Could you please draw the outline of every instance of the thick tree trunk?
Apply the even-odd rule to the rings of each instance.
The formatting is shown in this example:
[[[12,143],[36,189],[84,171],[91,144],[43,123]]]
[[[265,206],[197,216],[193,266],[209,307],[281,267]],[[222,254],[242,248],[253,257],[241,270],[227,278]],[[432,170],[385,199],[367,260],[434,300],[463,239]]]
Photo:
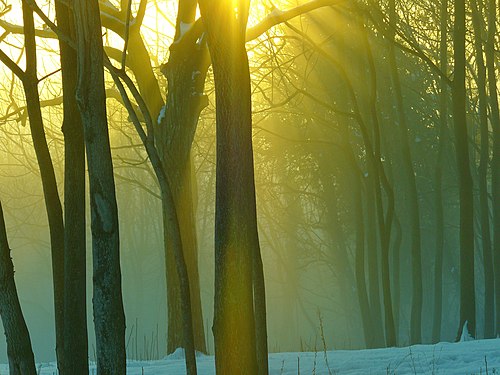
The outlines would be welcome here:
[[[482,16],[479,12],[477,0],[471,0],[472,16],[474,31],[474,45],[476,54],[477,78],[477,86],[479,98],[480,135],[481,141],[480,145],[479,180],[479,196],[480,214],[481,242],[483,253],[484,283],[484,338],[494,338],[494,273],[489,215],[490,215],[488,191],[488,181],[487,176],[489,160],[489,135],[487,110],[486,75],[486,69],[483,54],[483,47],[481,36],[483,33],[483,25]]]
[[[466,32],[465,11],[465,0],[454,0],[455,17],[453,38],[454,56],[454,77],[452,87],[453,115],[454,124],[456,159],[459,178],[460,220],[460,319],[457,336],[460,340],[463,325],[467,322],[469,331],[474,337],[476,330],[476,317],[474,279],[474,240],[472,176],[471,178],[466,117],[466,86],[465,79],[466,65],[465,36]]]
[[[230,2],[218,2],[200,1],[200,9],[208,35],[208,43],[213,64],[216,98],[217,143],[215,251],[215,296],[214,327],[216,370],[218,375],[241,374],[267,374],[267,337],[265,319],[265,297],[263,279],[253,282],[253,275],[262,276],[261,261],[253,259],[260,256],[257,224],[252,139],[251,94],[249,66],[245,46],[245,35],[248,10],[248,2],[239,2],[238,14]],[[254,313],[254,289],[259,292],[255,294],[255,307],[261,310]],[[260,331],[258,336],[260,341],[256,343],[256,328]],[[259,354],[266,352],[265,359]]]
[[[103,65],[103,55],[100,18],[97,0],[74,0],[74,6],[77,41],[78,84],[76,94],[78,106],[82,115],[89,176],[93,259],[93,307],[96,338],[97,375],[126,374],[125,330],[125,320],[122,297],[119,244],[118,212],[117,208],[113,170],[107,122]]]
[[[173,186],[173,194],[178,218],[183,249],[189,280],[193,320],[194,341],[196,350],[206,353],[206,346],[204,332],[204,326],[199,285],[200,286],[197,256],[197,242],[192,190],[191,160],[188,160],[183,173]],[[184,346],[182,303],[179,281],[175,265],[175,259],[172,247],[171,236],[167,236],[166,246],[167,291],[168,311],[168,322],[167,353],[172,353],[176,348]],[[166,228],[167,232],[172,229]]]
[[[62,374],[75,375],[88,375],[88,346],[86,296],[86,231],[85,208],[85,153],[83,127],[75,96],[77,77],[77,58],[76,51],[64,41],[60,41],[60,53],[62,73],[63,99],[63,122],[62,129],[64,136],[65,155],[64,208],[65,219],[64,250],[64,363]],[[56,1],[55,6],[58,25],[63,32],[74,37],[74,19],[73,14],[67,6],[60,1]]]
[[[172,250],[179,283],[180,292],[183,339],[182,343],[185,349],[186,370],[188,375],[196,375],[197,371],[196,365],[192,319],[189,279],[183,249],[180,230],[172,191],[168,180],[158,151],[155,145],[155,125],[145,102],[132,81],[123,70],[117,70],[112,66],[110,61],[106,58],[106,64],[119,90],[134,126],[145,148],[152,165],[160,187],[162,206],[164,237],[164,242],[170,241],[172,245]],[[121,80],[124,80],[138,105],[145,119],[147,131],[145,132]]]
[[[8,243],[2,206],[0,202],[0,314],[3,325],[7,343],[7,352],[9,364],[9,371],[10,375],[36,375],[36,371],[30,337],[21,309],[14,279],[14,269],[10,253],[10,249]]]
[[[64,345],[63,336],[64,330],[63,326],[64,322],[64,229],[62,208],[58,192],[54,169],[45,134],[39,98],[36,58],[36,49],[33,13],[27,2],[22,2],[25,37],[26,61],[26,71],[23,81],[29,119],[30,129],[41,177],[45,203],[49,225],[53,279],[55,320],[57,364],[59,371],[63,371],[63,355]]]
[[[172,187],[172,193],[179,222],[184,253],[188,270],[191,293],[191,300],[193,315],[193,323],[195,338],[195,346],[198,351],[206,352],[206,348],[199,282],[198,261],[193,185],[196,181],[192,174],[192,162],[190,153],[200,113],[207,104],[207,97],[203,94],[206,75],[210,62],[207,48],[205,43],[197,43],[195,39],[188,36],[177,41],[172,45],[169,60],[162,70],[168,80],[168,86],[167,101],[164,110],[164,116],[161,120],[158,129],[159,135],[157,145],[161,152],[162,161]],[[166,248],[168,317],[168,336],[167,351],[170,353],[183,344],[181,301],[179,282],[173,261],[172,244],[167,241]]]
[[[197,255],[196,228],[194,218],[195,212],[192,208],[195,203],[192,193],[192,186],[197,181],[190,176],[191,182],[185,179],[191,167],[189,158],[181,162],[181,155],[189,155],[200,111],[208,103],[204,95],[193,95],[195,91],[202,93],[206,72],[208,68],[208,59],[199,59],[208,55],[205,43],[197,43],[197,38],[178,41],[178,34],[171,48],[168,63],[162,66],[162,71],[169,79],[166,107],[162,108],[164,104],[159,86],[152,67],[150,57],[140,31],[142,21],[136,19],[130,22],[126,64],[134,74],[138,89],[150,114],[155,120],[157,147],[170,182],[176,207],[184,207],[176,213],[179,221],[185,260],[189,275],[196,351],[206,352],[205,336],[201,303]],[[182,300],[171,236],[168,236],[169,242],[164,244],[166,266],[168,325],[167,352],[171,354],[176,348],[184,346],[182,305],[187,302]],[[101,4],[109,16],[104,17],[106,26],[125,39],[126,8],[120,11],[109,4]],[[178,5],[188,11],[179,11],[178,25],[181,21],[186,25],[193,23],[197,4],[191,0],[181,0]],[[121,51],[106,49],[117,62],[122,58]],[[164,233],[172,231],[163,221]],[[183,18],[182,14],[186,15],[190,19]],[[164,210],[167,203],[162,202]]]
[[[435,222],[435,248],[434,271],[434,309],[432,335],[432,341],[435,343],[439,342],[441,337],[442,316],[443,300],[442,302],[443,288],[443,262],[444,240],[444,214],[442,184],[443,178],[443,168],[445,156],[445,149],[448,138],[448,85],[444,78],[441,77],[439,99],[439,127],[438,152],[434,174],[435,185],[434,190]],[[440,8],[440,56],[439,58],[441,71],[446,74],[448,70],[447,47],[448,0],[442,0]]]

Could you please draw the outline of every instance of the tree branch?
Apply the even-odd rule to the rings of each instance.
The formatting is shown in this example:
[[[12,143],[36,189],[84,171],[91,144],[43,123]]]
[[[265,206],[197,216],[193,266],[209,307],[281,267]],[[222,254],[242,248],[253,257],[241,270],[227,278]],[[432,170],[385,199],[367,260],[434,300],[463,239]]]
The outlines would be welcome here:
[[[13,24],[2,19],[0,19],[0,27],[1,27],[10,33],[15,34],[24,34],[24,27],[22,26]],[[55,33],[51,30],[37,29],[35,29],[35,35],[38,37],[55,39],[57,37]]]
[[[1,49],[0,50],[0,61],[5,65],[22,81],[25,79],[25,72]]]
[[[257,38],[275,25],[288,21],[291,19],[314,10],[320,8],[328,6],[337,5],[342,3],[346,0],[313,0],[286,11],[282,11],[276,8],[273,9],[271,13],[255,26],[248,29],[246,33],[246,38],[247,42]]]

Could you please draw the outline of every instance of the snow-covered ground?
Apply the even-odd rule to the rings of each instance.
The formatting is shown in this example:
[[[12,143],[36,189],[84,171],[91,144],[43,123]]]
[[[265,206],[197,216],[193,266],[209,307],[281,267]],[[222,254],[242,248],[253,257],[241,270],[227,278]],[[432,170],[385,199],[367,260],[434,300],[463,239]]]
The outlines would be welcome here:
[[[340,350],[328,351],[325,359],[325,352],[311,353],[276,353],[270,355],[270,373],[274,375],[297,375],[299,366],[301,375],[362,374],[456,374],[464,375],[475,374],[489,375],[500,374],[500,339],[493,340],[481,340],[456,343],[440,343],[436,345],[417,345],[411,347],[352,351]],[[128,375],[185,375],[183,354],[180,350],[162,360],[146,362],[142,361],[129,361],[128,366]],[[198,371],[199,375],[214,375],[214,357],[201,355],[197,357]],[[55,374],[55,364],[40,364],[40,374],[44,375]],[[7,365],[0,365],[0,374],[7,374]],[[91,374],[95,374],[95,366],[92,366]]]

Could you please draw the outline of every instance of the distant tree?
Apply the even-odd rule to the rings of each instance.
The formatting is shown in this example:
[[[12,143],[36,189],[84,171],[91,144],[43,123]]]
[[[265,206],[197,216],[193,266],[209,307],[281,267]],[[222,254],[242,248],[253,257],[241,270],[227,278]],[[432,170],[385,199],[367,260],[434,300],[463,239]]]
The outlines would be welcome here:
[[[495,294],[496,310],[495,327],[494,336],[500,336],[500,236],[500,115],[498,95],[498,69],[495,64],[495,39],[497,36],[497,27],[496,23],[498,19],[497,14],[499,8],[497,0],[489,0],[487,8],[487,37],[485,49],[487,74],[491,122],[493,136],[491,170],[492,201],[493,213],[493,249],[495,276]]]
[[[466,33],[465,0],[453,0],[455,14],[453,34],[454,70],[452,86],[453,117],[455,140],[456,161],[459,179],[460,225],[460,318],[457,336],[457,340],[460,339],[463,327],[467,322],[469,331],[474,337],[476,333],[475,281],[474,256],[474,233],[473,210],[473,185],[470,166],[466,112],[466,54],[465,43]]]
[[[479,197],[479,207],[481,242],[481,246],[483,254],[484,282],[484,338],[494,338],[494,273],[490,224],[489,190],[488,187],[488,167],[490,156],[490,142],[487,110],[488,104],[486,86],[487,88],[486,78],[487,74],[485,64],[482,37],[484,33],[483,21],[483,17],[478,6],[478,0],[471,0],[472,20],[474,32],[474,47],[475,51],[477,76],[478,104],[480,135],[480,149],[478,173]]]
[[[422,342],[422,305],[423,301],[421,239],[420,210],[416,179],[409,139],[407,117],[405,111],[400,75],[397,64],[396,57],[396,46],[392,42],[389,47],[389,65],[396,104],[398,124],[398,138],[401,148],[403,167],[407,185],[407,195],[409,203],[409,211],[411,238],[412,289],[410,333],[410,342],[413,344],[418,344]],[[389,22],[395,26],[397,17],[395,0],[389,0]],[[395,32],[391,32],[392,40]]]
[[[435,235],[434,274],[434,307],[432,337],[432,342],[439,342],[441,338],[443,301],[443,285],[444,229],[445,222],[444,218],[443,195],[443,172],[446,146],[449,138],[448,131],[448,98],[449,86],[445,77],[440,77],[439,106],[439,132],[438,151],[434,174]],[[447,31],[448,19],[448,0],[442,0],[440,6],[440,24],[439,33],[440,37],[439,48],[439,66],[441,71],[445,73],[448,71],[448,35]]]

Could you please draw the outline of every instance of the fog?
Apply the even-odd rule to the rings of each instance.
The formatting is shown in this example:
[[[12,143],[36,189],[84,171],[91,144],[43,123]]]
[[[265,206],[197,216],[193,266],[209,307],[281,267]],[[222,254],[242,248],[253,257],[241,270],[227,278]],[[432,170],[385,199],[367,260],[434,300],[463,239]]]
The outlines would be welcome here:
[[[387,57],[389,44],[374,27],[367,30],[346,10],[325,9],[292,22],[293,27],[307,33],[309,41],[283,24],[247,45],[253,89],[253,137],[259,237],[265,273],[269,352],[366,348],[356,277],[356,247],[359,230],[355,208],[360,204],[364,213],[364,280],[372,308],[378,304],[380,321],[371,328],[383,332],[382,276],[369,275],[369,254],[376,253],[375,269],[381,270],[381,245],[373,207],[374,197],[370,189],[367,152],[356,115],[362,117],[373,132],[370,108],[372,74],[361,33],[366,32],[377,74],[377,114],[380,124],[381,162],[394,193],[395,221],[390,238],[391,284],[398,346],[409,344],[412,300],[412,263],[408,187],[402,155],[403,145],[397,135],[399,123]],[[137,359],[157,359],[167,355],[167,302],[162,217],[158,185],[143,147],[120,103],[110,97],[107,102],[120,224],[120,249],[128,358]],[[11,74],[4,65],[1,69],[0,116],[4,116],[0,126],[0,189],[18,291],[37,362],[55,361],[55,332],[49,233],[40,177],[24,112],[12,116],[13,103],[22,108],[24,100],[19,81],[11,81]],[[397,55],[420,211],[423,286],[422,321],[422,343],[433,342],[436,222],[435,173],[439,138],[438,79],[423,61],[397,50]],[[215,146],[215,121],[212,73],[209,69],[206,90],[210,104],[202,112],[192,148],[196,227],[203,318],[209,354],[214,352],[212,330],[214,290]],[[459,322],[459,208],[457,173],[451,140],[444,150],[442,181],[444,217],[442,340],[454,340]],[[62,106],[43,107],[46,132],[59,186],[59,195],[63,199],[63,166]],[[87,212],[87,267],[89,358],[95,360],[95,341],[92,314],[92,272],[90,216]],[[481,251],[476,251],[477,335],[483,336],[484,275]],[[153,41],[150,47],[155,71],[164,95],[166,83],[158,68],[166,58],[171,37]],[[60,96],[59,72],[40,83],[42,101]],[[57,57],[49,49],[51,42],[40,41],[40,50],[46,50],[48,64],[41,64],[40,77],[51,71]],[[477,125],[475,80],[469,76],[470,90],[469,121]],[[151,5],[145,34],[151,35],[156,15]],[[7,362],[5,341],[0,339],[0,362]],[[258,5],[251,15],[256,19],[268,8]],[[478,151],[471,150],[473,167],[478,165]],[[108,43],[113,46],[115,36],[110,33]],[[419,19],[409,19],[417,30]],[[389,202],[384,194],[382,203],[386,209]],[[107,74],[107,88],[114,87]],[[169,13],[175,5],[168,1]],[[433,38],[438,31],[428,30]],[[429,49],[436,48],[434,39]],[[355,106],[351,90],[358,102]]]

